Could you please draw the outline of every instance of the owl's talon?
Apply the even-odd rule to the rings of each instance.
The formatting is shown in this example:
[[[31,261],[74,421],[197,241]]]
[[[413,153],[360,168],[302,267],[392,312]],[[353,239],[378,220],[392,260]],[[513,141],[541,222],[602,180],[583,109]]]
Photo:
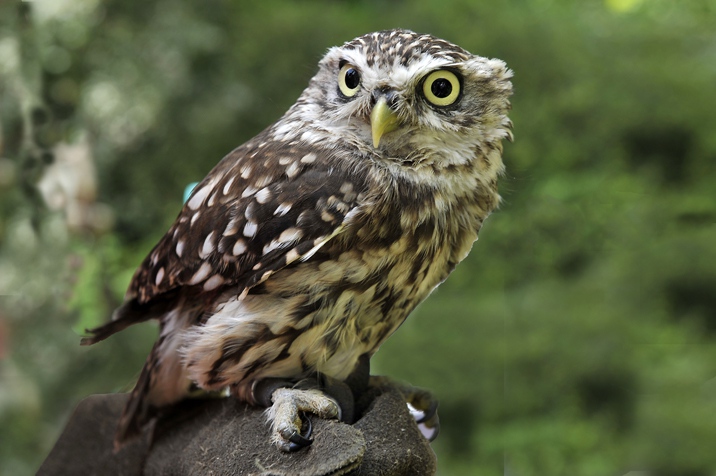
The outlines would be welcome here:
[[[417,419],[416,422],[421,433],[427,440],[431,442],[435,440],[438,436],[440,431],[440,424],[438,415],[435,413],[428,418],[424,418],[419,421]]]
[[[419,411],[423,415],[418,415],[414,414],[416,423],[419,424],[424,423],[432,419],[437,414],[438,404],[438,400],[431,400],[428,409],[419,409]]]
[[[416,407],[411,402],[407,402],[408,408],[423,436],[429,441],[434,441],[437,437],[439,433],[439,418],[437,412],[438,405],[436,400],[432,400],[427,408],[423,410]]]
[[[307,428],[305,432],[305,436],[293,429],[288,436],[282,434],[285,439],[289,441],[288,450],[290,452],[294,452],[311,445],[313,441],[310,437],[312,433],[312,423],[310,418],[303,412],[301,412],[301,420],[306,423]]]
[[[378,387],[389,385],[398,389],[401,393],[407,405],[410,412],[424,437],[429,441],[434,441],[437,437],[439,433],[438,401],[428,390],[402,383],[393,381],[389,378],[384,376],[370,376],[371,386]]]

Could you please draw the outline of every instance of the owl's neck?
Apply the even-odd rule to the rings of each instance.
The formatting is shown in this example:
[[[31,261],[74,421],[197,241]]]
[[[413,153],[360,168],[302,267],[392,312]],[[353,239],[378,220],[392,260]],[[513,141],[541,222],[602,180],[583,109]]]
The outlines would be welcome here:
[[[316,105],[310,101],[299,100],[268,132],[273,139],[285,142],[295,141],[313,147],[323,147],[331,150],[332,159],[368,172],[378,184],[393,184],[392,190],[385,193],[399,193],[401,201],[415,200],[424,195],[434,196],[437,208],[447,211],[463,204],[479,202],[486,215],[498,204],[497,180],[504,168],[501,158],[502,150],[501,140],[510,136],[508,119],[503,128],[493,128],[490,137],[480,133],[471,136],[442,130],[439,134],[427,134],[419,130],[407,130],[400,136],[387,137],[381,148],[375,149],[371,142],[370,128],[357,117],[348,122],[322,117],[316,109]]]

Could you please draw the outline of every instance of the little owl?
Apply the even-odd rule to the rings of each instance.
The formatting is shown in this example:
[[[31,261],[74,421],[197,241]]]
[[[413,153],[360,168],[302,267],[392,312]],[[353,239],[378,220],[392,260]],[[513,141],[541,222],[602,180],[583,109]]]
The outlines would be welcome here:
[[[82,343],[93,344],[135,323],[157,318],[161,331],[120,419],[114,446],[137,434],[163,409],[187,396],[191,390],[224,391],[248,404],[268,406],[274,444],[289,451],[309,444],[305,412],[350,421],[326,383],[359,382],[350,389],[367,388],[369,359],[421,301],[467,256],[484,220],[498,204],[497,179],[502,171],[502,139],[512,139],[508,115],[512,73],[502,61],[473,55],[458,46],[432,36],[404,30],[388,30],[365,35],[328,51],[306,89],[280,120],[225,156],[194,190],[171,227],[135,272],[123,305],[114,312],[111,322],[91,331]]]

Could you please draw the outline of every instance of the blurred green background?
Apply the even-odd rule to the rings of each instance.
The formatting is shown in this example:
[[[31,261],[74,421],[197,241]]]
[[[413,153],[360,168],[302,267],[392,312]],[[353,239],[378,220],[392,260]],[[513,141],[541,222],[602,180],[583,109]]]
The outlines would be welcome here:
[[[80,330],[103,322],[120,301],[135,267],[174,220],[187,184],[201,179],[222,156],[278,118],[302,91],[325,50],[369,31],[400,26],[442,37],[481,55],[502,58],[515,71],[513,109],[516,142],[506,145],[501,209],[486,222],[474,252],[386,344],[374,359],[374,371],[433,389],[439,398],[442,433],[434,445],[441,475],[620,476],[639,469],[670,476],[714,476],[716,464],[716,0],[525,0],[313,1],[46,0],[28,3],[0,3],[0,475],[28,475],[37,470],[77,402],[89,394],[129,390],[157,333],[155,325],[136,326],[90,349],[78,346]]]

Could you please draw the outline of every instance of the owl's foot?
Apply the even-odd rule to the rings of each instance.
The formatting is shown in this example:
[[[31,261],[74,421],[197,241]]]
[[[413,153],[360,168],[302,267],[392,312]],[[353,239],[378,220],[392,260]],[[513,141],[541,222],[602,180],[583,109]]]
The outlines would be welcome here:
[[[296,451],[313,443],[310,438],[312,428],[310,419],[306,413],[312,413],[322,418],[341,419],[341,409],[336,401],[319,390],[315,389],[306,390],[293,388],[279,388],[273,391],[271,399],[273,403],[267,410],[267,416],[271,426],[272,442],[282,450],[289,452]]]
[[[355,408],[352,391],[345,383],[318,373],[316,376],[295,381],[276,378],[266,378],[255,382],[252,391],[253,400],[258,404],[267,408],[267,416],[271,426],[272,441],[283,451],[296,451],[311,444],[311,424],[308,414],[312,413],[320,418],[336,419],[349,423],[353,423]]]
[[[409,385],[401,382],[397,382],[385,376],[370,376],[370,385],[376,387],[388,384],[398,389],[402,395],[423,436],[430,441],[436,440],[439,432],[438,401],[431,392],[425,389]]]

